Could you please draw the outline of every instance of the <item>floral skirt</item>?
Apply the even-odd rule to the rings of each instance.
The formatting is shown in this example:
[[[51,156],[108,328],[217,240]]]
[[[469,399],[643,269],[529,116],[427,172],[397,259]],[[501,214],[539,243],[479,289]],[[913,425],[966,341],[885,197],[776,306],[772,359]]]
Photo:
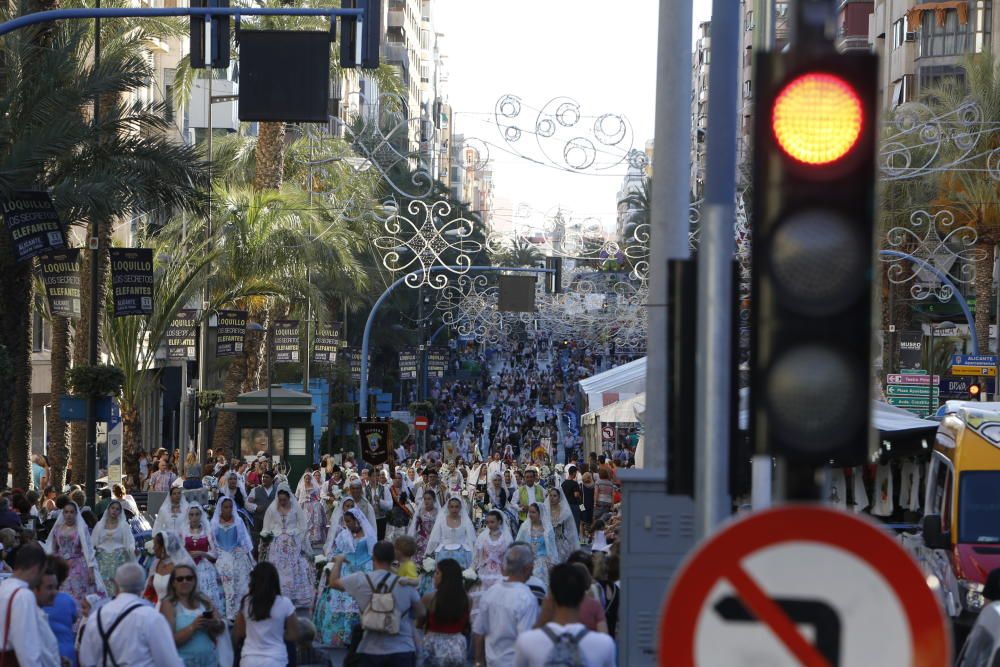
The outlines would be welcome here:
[[[250,573],[253,567],[252,557],[242,548],[238,547],[231,551],[220,550],[216,566],[221,581],[224,604],[224,610],[219,611],[229,622],[234,622],[238,612],[241,600],[248,593]]]
[[[219,575],[215,566],[211,561],[206,558],[202,558],[196,565],[196,571],[199,592],[206,596],[211,601],[213,606],[219,613],[221,617],[226,617],[226,609],[224,605],[224,599],[219,582]]]
[[[308,519],[308,535],[311,543],[315,545],[324,543],[326,539],[327,533],[326,526],[328,522],[328,517],[324,512],[324,506],[323,502],[318,500],[308,502],[303,505],[303,509]]]
[[[321,645],[337,648],[343,648],[349,646],[351,633],[354,626],[360,622],[360,612],[356,603],[350,594],[326,587],[319,595],[313,620],[316,628],[316,642]]]
[[[447,634],[428,632],[424,636],[421,654],[421,664],[425,667],[464,667],[467,663],[466,659],[467,653],[467,645],[465,636],[461,633]]]
[[[299,608],[312,609],[315,593],[316,574],[314,566],[301,551],[296,540],[288,535],[280,535],[274,539],[268,547],[266,560],[275,565],[279,574],[282,594],[291,599],[294,605]]]
[[[542,581],[546,587],[548,586],[549,576],[549,569],[555,564],[547,557],[536,557],[533,569],[533,575]]]
[[[118,567],[130,560],[129,555],[124,548],[110,551],[95,550],[95,556],[101,578],[103,580],[105,588],[109,592],[113,590],[112,585]]]
[[[81,609],[87,594],[97,593],[97,586],[90,583],[91,572],[84,557],[68,557],[69,574],[59,590],[70,595],[77,604],[77,609]]]

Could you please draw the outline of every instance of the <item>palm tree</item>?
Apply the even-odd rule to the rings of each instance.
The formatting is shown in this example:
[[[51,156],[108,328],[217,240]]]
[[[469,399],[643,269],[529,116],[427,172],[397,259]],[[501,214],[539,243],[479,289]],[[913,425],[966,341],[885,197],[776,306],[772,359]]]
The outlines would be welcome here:
[[[1,75],[7,85],[0,94],[0,197],[6,198],[21,189],[48,189],[66,225],[80,224],[93,220],[108,220],[124,212],[188,206],[194,202],[196,189],[206,178],[194,150],[171,144],[162,136],[167,128],[157,105],[129,105],[116,101],[146,83],[150,70],[140,51],[142,35],[122,38],[109,46],[98,68],[87,61],[88,35],[78,23],[50,29],[51,46],[38,45],[39,31],[30,28],[6,35]],[[12,390],[3,395],[12,416],[12,437],[2,445],[9,446],[15,485],[28,486],[29,478],[31,372],[30,357],[31,311],[33,303],[32,262],[17,262],[10,251],[8,236],[0,233],[0,274],[5,276],[5,289],[0,297],[0,341],[9,351],[15,379]],[[94,127],[87,118],[92,101],[99,96],[104,101],[101,126]],[[0,21],[12,18],[6,5],[0,8]],[[9,451],[0,445],[0,465],[4,464]]]
[[[111,362],[123,371],[122,393],[118,399],[123,425],[123,465],[129,479],[138,479],[138,454],[141,448],[141,416],[138,409],[139,402],[155,380],[155,355],[172,320],[198,287],[198,280],[207,265],[215,259],[218,253],[209,243],[178,250],[169,238],[162,238],[154,249],[154,274],[156,278],[153,314],[146,316],[114,317],[112,300],[108,299],[104,315],[105,343]]]
[[[974,247],[978,250],[976,264],[975,293],[976,297],[975,330],[984,348],[988,346],[993,274],[993,257],[1000,239],[1000,193],[997,189],[997,182],[990,177],[992,152],[1000,147],[1000,132],[996,129],[1000,123],[1000,63],[996,63],[989,53],[972,55],[966,59],[964,84],[952,78],[928,94],[931,107],[944,113],[953,110],[963,102],[971,99],[977,103],[981,111],[981,125],[989,129],[980,136],[975,159],[966,161],[959,168],[940,171],[938,185],[938,196],[934,204],[953,211],[959,224],[968,224],[976,229],[977,239]]]
[[[502,266],[521,267],[536,267],[542,262],[544,262],[544,257],[538,248],[528,240],[518,234],[513,240],[511,246],[503,251],[496,259]]]

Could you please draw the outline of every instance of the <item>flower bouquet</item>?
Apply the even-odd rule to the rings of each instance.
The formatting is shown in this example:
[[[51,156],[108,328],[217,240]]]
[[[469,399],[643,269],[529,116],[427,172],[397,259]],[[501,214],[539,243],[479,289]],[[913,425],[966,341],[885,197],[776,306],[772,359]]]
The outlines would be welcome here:
[[[151,555],[155,555],[154,548],[154,540],[149,540],[145,542],[144,547],[147,553]]]
[[[425,557],[421,564],[422,566],[422,571],[429,574],[434,572],[436,569],[437,563],[435,559],[431,557]]]
[[[314,557],[314,563],[318,566],[323,564],[327,562],[327,558],[325,554],[319,554]]]
[[[470,591],[478,585],[479,579],[478,573],[473,568],[467,568],[462,571],[463,582],[465,586],[466,591]]]
[[[264,531],[260,533],[260,538],[263,543],[268,544],[274,539],[274,533],[270,531]]]

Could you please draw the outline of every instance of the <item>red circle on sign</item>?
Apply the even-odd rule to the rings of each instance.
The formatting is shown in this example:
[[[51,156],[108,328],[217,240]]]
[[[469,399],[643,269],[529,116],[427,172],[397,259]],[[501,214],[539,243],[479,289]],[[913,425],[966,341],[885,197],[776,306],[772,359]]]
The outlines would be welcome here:
[[[738,563],[759,550],[790,542],[810,542],[839,548],[867,563],[893,590],[906,614],[913,646],[911,665],[898,667],[939,667],[950,664],[951,638],[939,603],[919,568],[905,550],[880,528],[870,522],[833,509],[813,506],[792,506],[761,511],[722,530],[689,556],[674,578],[660,623],[659,642],[659,664],[663,667],[695,667],[695,641],[702,608],[719,580],[726,579],[738,589],[737,578],[748,576]],[[788,625],[776,629],[779,639],[783,629],[797,637],[794,642],[805,640],[786,617]],[[804,665],[825,664],[821,663],[803,661]],[[666,646],[668,636],[672,639],[670,646]]]
[[[429,424],[428,418],[422,416],[415,419],[414,423],[416,430],[426,430]]]

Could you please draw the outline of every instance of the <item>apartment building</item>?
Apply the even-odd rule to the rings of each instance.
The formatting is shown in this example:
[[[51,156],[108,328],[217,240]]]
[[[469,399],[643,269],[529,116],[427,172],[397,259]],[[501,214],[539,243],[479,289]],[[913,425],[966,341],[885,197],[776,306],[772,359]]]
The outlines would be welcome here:
[[[869,18],[868,39],[870,47],[881,55],[880,98],[883,110],[890,110],[918,98],[923,92],[936,85],[945,77],[964,79],[963,60],[969,55],[990,51],[996,53],[999,46],[996,39],[1000,26],[995,26],[991,0],[959,0],[925,3],[908,0],[876,0]]]

